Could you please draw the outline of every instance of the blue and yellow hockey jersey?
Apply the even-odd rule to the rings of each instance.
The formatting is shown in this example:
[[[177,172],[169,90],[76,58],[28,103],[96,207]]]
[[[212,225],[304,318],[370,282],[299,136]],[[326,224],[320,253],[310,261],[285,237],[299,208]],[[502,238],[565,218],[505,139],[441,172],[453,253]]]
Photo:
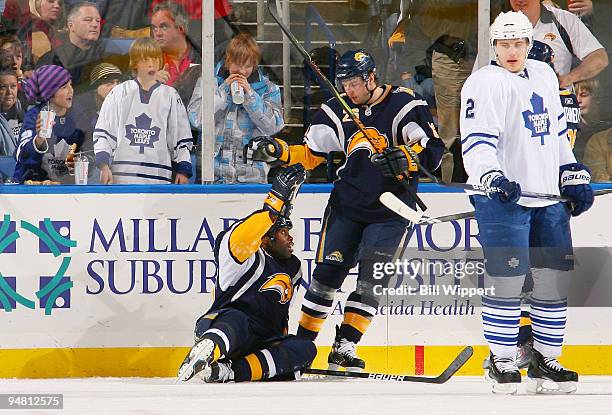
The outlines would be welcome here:
[[[213,303],[206,316],[214,317],[216,313],[229,308],[237,309],[249,315],[255,329],[261,337],[272,337],[286,334],[288,328],[289,306],[301,278],[301,262],[294,254],[287,260],[275,259],[261,247],[261,238],[273,224],[267,211],[259,210],[246,218],[237,222],[217,236],[214,250],[215,260],[218,266],[218,271]]]
[[[367,223],[383,222],[396,216],[379,202],[379,196],[385,192],[392,192],[409,205],[413,206],[414,202],[402,185],[395,178],[385,178],[370,161],[371,155],[388,147],[408,144],[419,156],[420,161],[428,170],[435,170],[439,164],[445,147],[439,137],[425,100],[407,88],[383,85],[383,93],[380,98],[370,105],[356,106],[349,101],[349,105],[365,126],[370,140],[366,138],[336,100],[332,99],[323,104],[315,116],[305,135],[305,145],[289,147],[289,164],[302,163],[306,169],[311,169],[324,162],[327,154],[331,152],[343,152],[346,156],[346,162],[338,171],[338,179],[335,183],[330,199],[330,204],[351,219]],[[409,182],[416,189],[418,179],[414,176]],[[417,171],[415,166],[411,170]]]

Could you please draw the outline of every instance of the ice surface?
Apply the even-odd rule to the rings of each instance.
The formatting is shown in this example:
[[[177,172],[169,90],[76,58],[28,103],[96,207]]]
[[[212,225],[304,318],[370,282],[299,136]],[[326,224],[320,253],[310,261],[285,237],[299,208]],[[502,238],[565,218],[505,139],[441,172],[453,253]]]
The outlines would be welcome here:
[[[336,381],[306,380],[295,382],[220,384],[204,384],[197,380],[175,386],[173,378],[105,378],[24,380],[0,379],[0,393],[64,393],[64,410],[12,411],[0,410],[0,415],[12,413],[21,414],[166,414],[337,414],[341,415],[364,414],[448,415],[461,414],[510,414],[515,415],[544,414],[612,414],[612,377],[585,377],[580,380],[577,394],[560,396],[525,395],[523,383],[517,396],[491,395],[489,384],[481,377],[455,377],[445,384],[439,385],[361,380],[340,380]]]

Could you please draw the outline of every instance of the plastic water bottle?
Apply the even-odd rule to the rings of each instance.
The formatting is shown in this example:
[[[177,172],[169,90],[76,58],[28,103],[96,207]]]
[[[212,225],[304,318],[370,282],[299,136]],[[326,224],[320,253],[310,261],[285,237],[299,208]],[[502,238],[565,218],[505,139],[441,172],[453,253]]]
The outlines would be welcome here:
[[[234,104],[239,105],[243,104],[245,100],[245,97],[243,88],[239,85],[237,81],[233,81],[231,84],[230,89],[232,97],[232,100]]]

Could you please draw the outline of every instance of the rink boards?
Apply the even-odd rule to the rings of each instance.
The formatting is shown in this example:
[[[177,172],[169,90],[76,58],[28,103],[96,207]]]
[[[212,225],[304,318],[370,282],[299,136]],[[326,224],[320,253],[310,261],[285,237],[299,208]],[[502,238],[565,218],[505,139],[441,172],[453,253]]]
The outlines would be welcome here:
[[[193,340],[194,320],[211,305],[215,274],[212,247],[217,232],[260,207],[267,186],[138,186],[37,188],[35,193],[28,188],[4,186],[0,222],[0,377],[164,376],[172,376]],[[481,331],[479,309],[462,297],[453,305],[438,305],[435,298],[409,305],[390,294],[380,308],[359,350],[372,371],[433,374],[440,371],[463,345],[475,345],[476,354],[460,373],[478,376],[486,349]],[[612,312],[612,292],[612,266],[607,249],[612,243],[612,228],[609,224],[612,196],[602,196],[589,213],[572,220],[573,243],[586,251],[577,250],[577,261],[588,268],[589,286],[580,295],[585,307],[570,308],[563,362],[583,374],[612,374],[612,331],[608,330]],[[322,215],[329,193],[329,185],[310,185],[303,188],[293,211],[295,253],[302,259],[306,284],[312,274]],[[441,225],[419,227],[410,238],[411,253],[420,252],[429,257],[478,249],[476,221],[470,219]],[[465,194],[440,192],[440,188],[426,185],[421,188],[431,216],[472,210]],[[322,368],[333,337],[333,325],[341,323],[343,302],[355,283],[355,275],[350,275],[336,298],[335,307],[317,342],[320,352],[314,366]],[[294,296],[290,331],[294,331],[304,287]]]

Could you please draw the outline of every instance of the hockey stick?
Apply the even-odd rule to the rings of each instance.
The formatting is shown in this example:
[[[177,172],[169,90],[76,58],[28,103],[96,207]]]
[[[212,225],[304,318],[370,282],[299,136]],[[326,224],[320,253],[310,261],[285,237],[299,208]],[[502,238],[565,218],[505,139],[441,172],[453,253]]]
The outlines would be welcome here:
[[[472,218],[476,215],[474,211],[466,212],[435,217],[430,217],[426,216],[421,212],[416,211],[407,205],[393,194],[387,192],[380,196],[381,202],[388,208],[397,214],[409,220],[414,224],[435,224],[464,219]],[[600,196],[612,193],[612,189],[602,189],[594,191],[594,196]]]
[[[417,154],[410,148],[406,146],[406,149],[409,153],[421,172],[424,174],[435,183],[445,187],[463,189],[463,190],[472,191],[481,194],[486,195],[490,193],[505,193],[502,189],[495,187],[491,187],[477,184],[475,185],[464,183],[445,182],[435,176],[421,164]],[[566,197],[558,195],[530,192],[521,192],[522,197],[542,199],[547,200],[562,201],[566,202],[571,200]]]
[[[407,205],[396,196],[389,192],[385,192],[380,197],[380,201],[388,208],[397,214],[407,219],[414,224],[435,224],[455,220],[459,220],[474,217],[474,211],[436,217],[432,217],[426,216],[421,212],[416,211]]]
[[[348,372],[328,370],[318,369],[305,369],[304,373],[309,374],[354,378],[363,378],[373,380],[393,381],[404,382],[412,382],[438,384],[442,384],[448,381],[470,358],[473,354],[473,348],[467,345],[441,374],[435,377],[403,375],[395,375],[379,373],[357,372]]]
[[[309,54],[295,37],[290,30],[279,17],[276,7],[275,0],[268,0],[267,3],[269,12],[282,31],[303,57],[308,66],[312,69],[342,107],[345,113],[357,126],[372,147],[375,152],[380,152],[372,137],[369,134],[365,126],[358,117],[353,112],[351,108],[346,101],[318,67]],[[408,184],[408,178],[405,174],[400,182],[405,189],[416,202],[419,207],[424,211],[427,207],[417,194],[415,190]]]

